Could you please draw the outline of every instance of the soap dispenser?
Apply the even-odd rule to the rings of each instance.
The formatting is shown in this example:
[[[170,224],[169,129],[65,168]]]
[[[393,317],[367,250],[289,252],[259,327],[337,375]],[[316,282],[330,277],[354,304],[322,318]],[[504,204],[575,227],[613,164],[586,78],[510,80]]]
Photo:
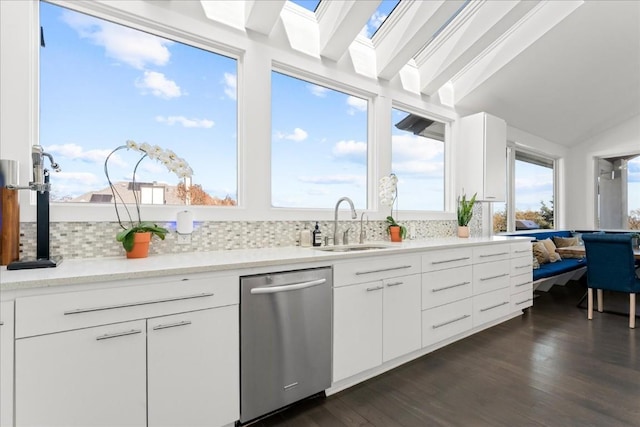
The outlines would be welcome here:
[[[321,246],[322,241],[321,240],[321,232],[319,228],[319,224],[320,223],[316,222],[315,228],[313,231],[313,237],[312,242],[313,240],[313,246]]]

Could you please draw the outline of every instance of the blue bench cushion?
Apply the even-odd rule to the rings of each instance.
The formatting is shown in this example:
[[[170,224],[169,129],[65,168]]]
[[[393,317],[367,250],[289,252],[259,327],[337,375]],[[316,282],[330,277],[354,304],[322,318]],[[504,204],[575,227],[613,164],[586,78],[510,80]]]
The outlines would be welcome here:
[[[525,236],[532,237],[537,240],[543,240],[549,238],[553,239],[553,237],[573,237],[572,232],[567,230],[547,230],[549,231],[544,231],[528,233],[524,234],[519,233],[513,235],[521,236]]]
[[[574,270],[587,265],[586,260],[582,258],[580,259],[570,259],[566,258],[561,261],[553,263],[546,263],[541,265],[539,269],[533,269],[533,280],[536,281],[540,279],[550,277]]]

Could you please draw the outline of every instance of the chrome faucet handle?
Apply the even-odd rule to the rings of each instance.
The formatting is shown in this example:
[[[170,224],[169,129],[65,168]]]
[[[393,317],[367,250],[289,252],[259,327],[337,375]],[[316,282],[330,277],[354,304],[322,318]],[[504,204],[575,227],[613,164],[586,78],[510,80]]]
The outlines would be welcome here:
[[[363,225],[363,219],[366,215],[367,219],[367,224],[368,222],[368,215],[364,212],[362,212],[360,219],[360,230],[359,243],[362,244],[363,244],[366,238],[366,232]]]
[[[348,234],[351,228],[351,226],[349,226],[343,233],[343,237],[342,244],[347,245],[349,244],[349,239]]]

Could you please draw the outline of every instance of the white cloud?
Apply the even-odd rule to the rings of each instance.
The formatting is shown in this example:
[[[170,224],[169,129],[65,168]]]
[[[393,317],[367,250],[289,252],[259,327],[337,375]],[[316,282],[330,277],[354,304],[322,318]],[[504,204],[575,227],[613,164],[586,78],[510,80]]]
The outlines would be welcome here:
[[[430,161],[440,156],[444,153],[444,145],[442,142],[406,133],[402,135],[396,135],[392,136],[392,143],[394,160],[403,161],[409,160]]]
[[[93,44],[104,47],[106,56],[127,64],[137,69],[144,69],[147,64],[162,66],[169,62],[171,55],[168,48],[173,42],[139,31],[84,15],[67,12],[63,14],[63,21],[77,32],[80,37],[90,40]]]
[[[168,125],[182,124],[181,125],[186,128],[211,128],[215,125],[214,121],[206,119],[196,119],[194,118],[190,119],[183,116],[170,116],[166,117],[162,116],[156,116],[155,120],[160,123],[165,123]]]
[[[424,177],[438,178],[442,178],[444,170],[444,166],[443,162],[428,162],[417,160],[407,160],[409,161],[393,162],[392,166],[392,170],[399,175],[405,174],[420,175]]]
[[[79,160],[84,162],[100,164],[104,162],[106,158],[112,150],[98,150],[100,149],[85,150],[79,145],[71,143],[67,144],[46,146],[46,151],[54,156],[57,155],[64,157],[71,160]],[[119,166],[126,166],[126,164],[116,152],[110,157],[109,164]]]
[[[329,91],[330,90],[324,87],[312,84],[310,84],[307,86],[310,92],[315,96],[323,98],[326,97],[326,96]]]
[[[162,73],[151,71],[145,71],[142,79],[137,79],[135,85],[144,92],[149,91],[155,96],[166,99],[179,97],[182,95],[180,87],[173,81],[166,78],[164,74]]]
[[[307,132],[300,128],[295,128],[292,134],[286,134],[281,132],[277,132],[275,136],[278,139],[284,139],[291,140],[296,142],[300,142],[305,140],[308,136]]]
[[[366,181],[366,177],[358,175],[327,175],[323,176],[301,176],[297,179],[302,182],[314,184],[330,185],[334,185],[353,184],[360,185]]]
[[[224,92],[230,99],[235,100],[237,99],[237,76],[233,74],[228,73],[224,73],[224,82],[223,80],[224,88]]]
[[[339,157],[346,157],[355,159],[362,160],[366,159],[367,145],[365,142],[361,142],[352,140],[342,140],[337,143],[333,148],[332,152],[334,156]]]
[[[346,101],[348,106],[350,107],[347,112],[349,115],[353,115],[357,112],[367,112],[368,103],[366,99],[364,99],[352,96],[349,96]]]

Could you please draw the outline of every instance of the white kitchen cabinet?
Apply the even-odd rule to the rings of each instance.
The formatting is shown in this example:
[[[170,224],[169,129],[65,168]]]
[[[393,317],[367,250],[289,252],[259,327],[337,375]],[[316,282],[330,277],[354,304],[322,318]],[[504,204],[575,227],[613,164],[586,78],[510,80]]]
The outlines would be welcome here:
[[[39,336],[16,340],[16,426],[146,426],[146,353],[145,320],[128,322]]]
[[[195,275],[184,277],[168,277],[165,283],[137,285],[125,282],[122,287],[16,298],[16,378],[15,385],[16,426],[42,425],[93,426],[226,425],[239,419],[239,369],[238,276],[213,277]]]
[[[13,390],[14,368],[13,364],[14,346],[14,301],[0,302],[0,427],[6,427],[13,426]]]
[[[448,304],[425,310],[422,313],[422,346],[427,347],[451,337],[467,331],[471,329],[473,325],[472,318],[473,313],[472,298],[468,297]]]
[[[512,311],[520,311],[533,305],[533,290],[532,247],[531,242],[525,242],[511,243],[511,275],[510,279],[511,297],[511,307]]]
[[[148,383],[148,426],[219,426],[233,422],[238,418],[239,396],[239,387],[237,375],[239,371],[239,362],[237,350],[239,345],[238,314],[238,305],[154,318],[147,321]]]
[[[333,382],[338,381],[382,364],[383,293],[384,287],[381,281],[376,281],[342,287],[334,288],[334,308]]]
[[[483,112],[461,118],[459,125],[459,153],[461,179],[460,190],[464,192],[469,199],[476,192],[478,201],[505,201],[506,193],[506,121]]]
[[[411,275],[384,280],[383,301],[383,352],[382,357],[383,363],[421,348],[421,275]]]

